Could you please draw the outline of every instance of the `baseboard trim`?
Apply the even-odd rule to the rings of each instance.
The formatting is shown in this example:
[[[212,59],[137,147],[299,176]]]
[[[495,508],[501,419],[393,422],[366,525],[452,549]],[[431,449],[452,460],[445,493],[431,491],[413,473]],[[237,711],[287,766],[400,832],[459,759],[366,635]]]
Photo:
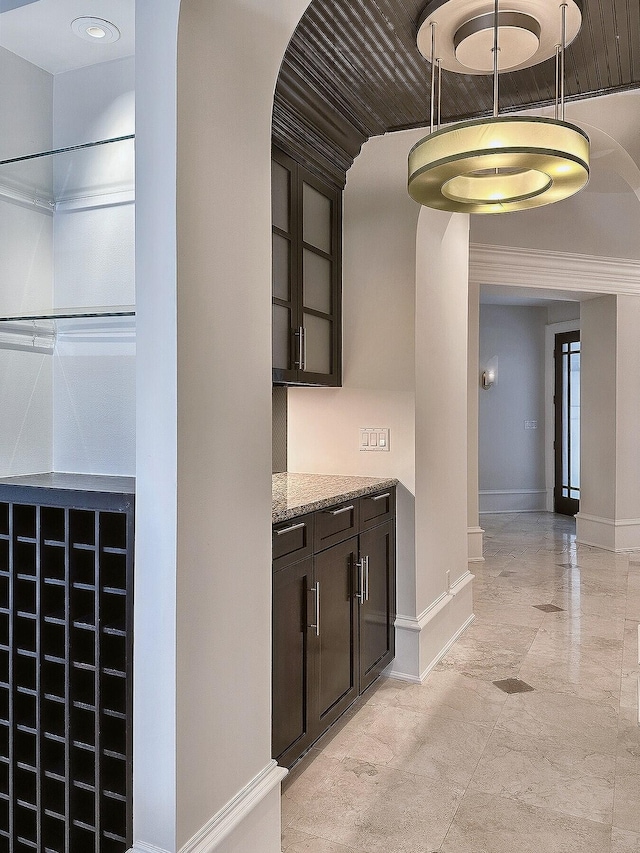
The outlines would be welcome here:
[[[278,785],[287,774],[287,770],[278,766],[274,759],[258,775],[206,824],[180,849],[180,853],[210,853],[216,849],[263,799]],[[134,847],[134,853],[138,852]]]
[[[472,614],[449,641],[442,650],[430,663],[420,675],[420,683],[423,683],[430,673],[445,656],[459,638],[475,620],[475,614]]]
[[[443,593],[427,608],[418,617],[401,616],[397,617],[395,624],[397,630],[410,632],[415,638],[417,660],[419,656],[417,650],[420,644],[420,636],[423,631],[442,614],[445,609],[470,585],[475,577],[468,569],[452,584],[448,592]],[[385,672],[385,676],[412,683],[422,683],[429,673],[449,650],[475,617],[472,613],[447,641],[430,662],[422,671],[416,666],[417,675],[393,668],[397,665],[397,658]]]
[[[546,500],[547,494],[546,489],[529,490],[525,489],[509,490],[483,490],[479,492],[479,514],[498,514],[512,512],[535,512],[546,511]]]
[[[618,553],[640,551],[640,518],[633,518],[613,519],[605,517],[599,517],[580,512],[576,516],[576,536],[578,543]]]
[[[479,527],[469,527],[467,540],[468,542],[468,561],[473,563],[478,562],[484,562],[483,549],[483,541],[484,529],[478,526]]]

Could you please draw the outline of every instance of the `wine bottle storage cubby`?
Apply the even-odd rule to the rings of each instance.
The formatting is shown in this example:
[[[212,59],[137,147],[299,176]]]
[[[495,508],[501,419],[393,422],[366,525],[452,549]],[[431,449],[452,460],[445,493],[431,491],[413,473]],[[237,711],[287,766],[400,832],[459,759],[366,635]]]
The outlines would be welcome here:
[[[47,488],[47,475],[0,480],[0,853],[76,853],[124,853],[132,844],[132,745],[133,483],[110,478],[80,476],[75,489],[73,475],[67,475],[62,488],[54,488],[62,475],[50,475],[52,486]]]

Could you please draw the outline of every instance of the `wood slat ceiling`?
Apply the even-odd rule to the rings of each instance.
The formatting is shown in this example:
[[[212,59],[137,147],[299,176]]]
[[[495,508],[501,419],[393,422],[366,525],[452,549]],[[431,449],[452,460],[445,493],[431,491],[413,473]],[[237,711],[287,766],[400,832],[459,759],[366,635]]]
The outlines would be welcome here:
[[[418,20],[427,0],[312,0],[286,50],[276,89],[273,119],[273,142],[339,185],[344,185],[346,173],[366,139],[389,131],[424,126],[429,122],[430,66],[420,54],[415,43]],[[583,0],[583,23],[581,31],[566,53],[566,92],[568,101],[640,86],[640,0]],[[552,103],[555,91],[555,63],[553,59],[532,68],[500,75],[500,113]],[[492,113],[492,82],[489,76],[461,75],[443,72],[442,91],[442,122],[478,117]]]

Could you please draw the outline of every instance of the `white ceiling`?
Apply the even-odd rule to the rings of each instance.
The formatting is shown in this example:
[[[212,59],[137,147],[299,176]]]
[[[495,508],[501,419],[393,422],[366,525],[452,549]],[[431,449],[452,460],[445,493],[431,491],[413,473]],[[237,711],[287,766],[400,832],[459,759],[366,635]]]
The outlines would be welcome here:
[[[0,16],[0,45],[52,74],[56,74],[89,65],[135,55],[135,0],[36,0],[27,5],[4,12]],[[105,19],[120,29],[121,37],[118,41],[108,44],[84,41],[71,31],[71,24],[74,19],[86,16]]]
[[[549,307],[560,302],[572,302],[585,301],[600,295],[590,292],[568,291],[558,291],[549,289],[502,285],[480,285],[480,304],[519,306],[524,307]]]

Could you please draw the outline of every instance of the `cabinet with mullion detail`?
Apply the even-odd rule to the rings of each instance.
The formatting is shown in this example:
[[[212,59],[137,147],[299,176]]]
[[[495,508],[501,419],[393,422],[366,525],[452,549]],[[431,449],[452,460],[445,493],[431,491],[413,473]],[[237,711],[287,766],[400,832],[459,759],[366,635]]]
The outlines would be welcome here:
[[[125,853],[132,841],[132,658],[133,492],[131,479],[53,475],[36,475],[0,480],[0,744],[0,850],[15,853],[32,850],[60,853],[79,850],[101,853]],[[64,488],[41,487],[43,481],[67,479]],[[86,490],[89,480],[95,489],[110,486],[104,492]],[[78,489],[70,489],[70,481],[78,482]]]
[[[273,235],[272,271],[273,293],[273,381],[279,384],[340,385],[341,378],[341,191],[321,180],[285,154],[274,148],[272,164],[272,213]]]

